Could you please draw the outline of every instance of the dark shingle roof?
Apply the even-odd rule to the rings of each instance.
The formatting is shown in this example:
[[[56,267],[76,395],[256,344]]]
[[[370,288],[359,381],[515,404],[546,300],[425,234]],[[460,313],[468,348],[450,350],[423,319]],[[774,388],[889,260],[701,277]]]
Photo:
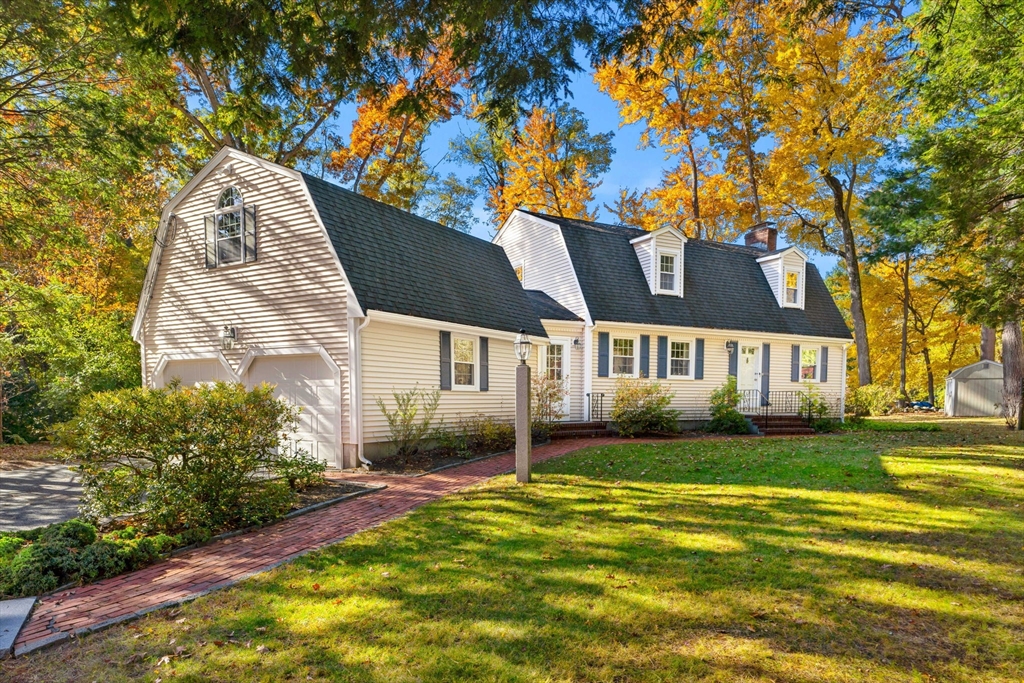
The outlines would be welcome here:
[[[526,290],[526,294],[539,318],[543,320],[582,321],[580,317],[560,304],[544,292],[539,290]]]
[[[501,247],[371,199],[311,176],[303,174],[313,200],[360,304],[364,310],[376,310],[509,332],[526,329],[529,334],[545,337],[546,333]]]
[[[630,239],[647,233],[641,229],[533,214],[560,226],[591,316],[594,320],[817,336],[850,339],[850,332],[815,266],[807,263],[804,310],[780,307],[756,259],[766,254],[763,250],[702,240],[689,240],[685,246],[683,297],[652,295]]]

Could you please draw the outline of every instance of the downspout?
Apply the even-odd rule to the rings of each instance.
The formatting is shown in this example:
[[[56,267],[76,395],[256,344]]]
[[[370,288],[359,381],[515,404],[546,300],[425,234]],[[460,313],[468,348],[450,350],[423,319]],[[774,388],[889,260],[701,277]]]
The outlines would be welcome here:
[[[356,416],[357,428],[357,457],[362,464],[369,466],[373,463],[364,457],[364,443],[362,381],[361,336],[361,331],[369,324],[370,320],[368,314],[355,329],[353,341],[355,352],[355,371],[353,380],[356,385],[354,393],[358,400],[353,402],[353,411]]]
[[[848,344],[843,345],[844,360],[842,368],[843,368],[843,373],[841,387],[840,418],[840,421],[845,422],[845,408],[847,384],[847,368]]]
[[[584,384],[584,401],[585,405],[584,420],[588,422],[591,421],[591,413],[592,371],[593,335],[594,325],[584,325],[584,366],[583,370]]]

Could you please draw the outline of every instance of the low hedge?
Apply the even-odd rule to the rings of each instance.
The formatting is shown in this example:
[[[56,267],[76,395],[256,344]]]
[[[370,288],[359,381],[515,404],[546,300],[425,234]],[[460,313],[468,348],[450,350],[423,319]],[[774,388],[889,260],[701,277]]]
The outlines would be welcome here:
[[[0,597],[16,597],[38,595],[52,591],[68,583],[93,581],[113,576],[152,564],[168,551],[209,538],[208,534],[187,532],[173,536],[162,534],[147,536],[132,527],[100,535],[94,526],[78,519],[33,530],[0,535]]]

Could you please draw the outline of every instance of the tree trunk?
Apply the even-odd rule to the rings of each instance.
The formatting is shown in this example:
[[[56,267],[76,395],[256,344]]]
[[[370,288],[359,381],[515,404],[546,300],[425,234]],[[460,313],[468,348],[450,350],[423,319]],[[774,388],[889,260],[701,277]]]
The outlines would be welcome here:
[[[910,296],[909,280],[910,256],[908,252],[904,257],[904,267],[902,275],[903,284],[902,303],[903,302],[900,359],[900,394],[905,407],[910,402],[906,384],[907,380],[907,367]]]
[[[844,197],[845,191],[840,180],[829,172],[825,172],[822,176],[832,193],[834,213],[842,229],[843,241],[843,255],[847,270],[850,292],[851,314],[853,321],[858,371],[858,384],[863,387],[873,383],[870,362],[870,357],[866,319],[864,311],[862,286],[854,232]]]
[[[995,361],[996,338],[994,329],[982,324],[981,329],[980,360],[985,361]]]
[[[1003,325],[1002,336],[1003,391],[1002,402],[1002,414],[1008,425],[1016,426],[1019,406],[1021,399],[1021,383],[1024,376],[1024,350],[1022,346],[1020,321],[1008,321]]]
[[[698,166],[692,141],[687,143],[689,154],[692,173],[692,184],[691,188],[692,198],[692,207],[696,229],[696,239],[703,239],[703,228],[701,218],[699,202],[699,189]]]
[[[922,355],[925,363],[926,368],[928,391],[928,400],[934,407],[935,403],[935,395],[934,374],[931,361],[929,348],[925,346],[922,351]]]

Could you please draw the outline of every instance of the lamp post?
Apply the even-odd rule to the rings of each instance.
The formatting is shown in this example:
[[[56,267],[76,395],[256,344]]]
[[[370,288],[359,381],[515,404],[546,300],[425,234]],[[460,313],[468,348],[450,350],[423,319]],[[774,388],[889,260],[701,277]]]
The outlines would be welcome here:
[[[526,363],[530,355],[532,344],[525,330],[521,329],[515,340],[514,345],[515,354],[520,362],[516,369],[516,411],[515,415],[516,451],[516,478],[518,483],[528,483],[531,479],[532,432],[531,419],[531,389],[530,368]]]

